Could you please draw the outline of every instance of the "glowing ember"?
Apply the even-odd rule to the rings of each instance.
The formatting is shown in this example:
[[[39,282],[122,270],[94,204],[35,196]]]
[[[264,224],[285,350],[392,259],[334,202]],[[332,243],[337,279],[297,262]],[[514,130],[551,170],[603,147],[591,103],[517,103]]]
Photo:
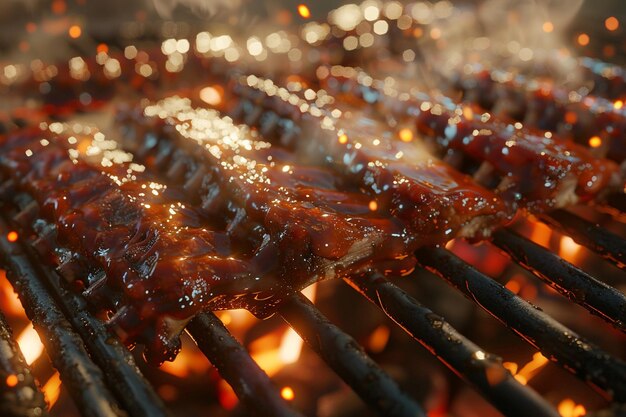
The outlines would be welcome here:
[[[221,87],[217,86],[209,86],[200,90],[199,95],[201,100],[210,105],[215,106],[219,105],[222,101],[222,96]]]
[[[376,201],[374,200],[373,200],[369,202],[369,209],[372,211],[376,211],[378,209],[378,205]]]
[[[618,29],[619,27],[619,21],[616,17],[612,16],[605,20],[605,25],[606,29],[610,31],[614,31]]]
[[[385,348],[389,340],[390,334],[390,328],[384,325],[379,325],[370,336],[368,342],[368,346],[369,350],[375,353],[382,352]]]
[[[404,128],[400,130],[398,134],[399,138],[404,142],[411,142],[413,139],[413,132],[408,128]]]
[[[576,404],[572,399],[566,398],[560,402],[558,406],[558,410],[559,414],[563,417],[581,417],[586,414],[586,410],[584,406],[580,404]]]
[[[297,10],[298,10],[298,14],[303,18],[307,19],[310,18],[311,14],[311,13],[308,7],[304,4],[299,4]]]
[[[598,136],[594,136],[590,138],[588,142],[590,147],[594,148],[597,148],[601,146],[602,144],[602,139]]]
[[[76,39],[80,37],[82,33],[82,29],[77,25],[73,25],[69,28],[68,32],[69,36],[74,39]]]
[[[55,405],[59,398],[61,390],[61,381],[60,376],[57,371],[44,385],[42,389],[43,392],[50,409]]]
[[[19,382],[18,377],[14,374],[9,374],[11,375],[7,376],[5,382],[8,387],[15,387],[18,383]]]
[[[290,401],[294,399],[295,398],[295,394],[292,388],[288,386],[281,388],[281,395],[283,399]]]
[[[581,249],[581,246],[576,243],[573,239],[567,236],[565,236],[560,240],[559,255],[566,260],[571,262],[575,262],[576,257]]]
[[[230,385],[224,380],[220,380],[218,387],[218,398],[221,406],[227,410],[231,410],[238,404],[238,399],[235,393]]]
[[[32,325],[28,325],[17,338],[17,342],[25,358],[27,364],[29,365],[39,358],[43,352],[44,346],[38,334]]]
[[[554,28],[553,22],[547,21],[543,23],[542,28],[544,32],[549,33],[553,32]]]
[[[10,242],[16,242],[18,238],[19,237],[17,232],[13,231],[10,231],[7,235],[7,240]]]

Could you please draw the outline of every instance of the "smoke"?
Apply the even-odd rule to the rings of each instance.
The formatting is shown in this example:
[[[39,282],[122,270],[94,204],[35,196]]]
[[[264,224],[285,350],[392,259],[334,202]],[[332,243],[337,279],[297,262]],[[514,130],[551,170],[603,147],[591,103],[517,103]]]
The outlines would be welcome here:
[[[222,11],[234,10],[240,6],[242,0],[152,0],[155,9],[160,16],[164,18],[172,18],[172,13],[179,5],[188,8],[194,13],[202,17],[210,17]]]
[[[486,0],[479,9],[479,18],[484,27],[487,36],[493,39],[498,39],[504,42],[516,42],[523,46],[534,50],[539,49],[545,49],[558,47],[564,44],[563,36],[566,29],[581,8],[584,0]]]

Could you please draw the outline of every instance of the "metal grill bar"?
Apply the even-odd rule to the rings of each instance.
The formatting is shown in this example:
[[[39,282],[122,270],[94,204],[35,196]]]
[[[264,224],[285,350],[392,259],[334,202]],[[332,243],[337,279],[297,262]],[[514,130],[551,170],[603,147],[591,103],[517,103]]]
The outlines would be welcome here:
[[[42,339],[54,366],[60,373],[63,382],[84,414],[89,417],[119,417],[127,415],[117,407],[116,401],[104,384],[102,371],[91,360],[80,337],[73,329],[42,283],[37,277],[38,273],[29,262],[20,245],[8,242],[5,232],[0,239],[0,251],[8,271],[7,276],[16,290],[29,318],[35,327],[48,337]],[[7,231],[7,226],[4,220],[0,219],[0,230]]]
[[[626,268],[626,240],[572,213],[565,210],[560,209],[552,212],[548,215],[541,216],[541,220],[546,222],[561,232],[569,236],[578,243],[592,250],[622,269]]]
[[[13,338],[11,330],[3,315],[0,312],[0,415],[8,417],[46,417],[48,413],[44,397],[37,385],[29,367],[26,363],[21,351]]]
[[[424,248],[415,253],[421,265],[443,279],[500,321],[529,343],[541,351],[544,355],[575,375],[605,393],[608,397],[621,402],[626,401],[626,363],[609,355],[594,345],[588,342],[534,306],[517,296],[500,284],[475,269],[450,252],[440,248]]]
[[[187,325],[187,331],[205,355],[218,370],[220,374],[231,386],[244,406],[256,416],[279,417],[296,417],[302,415],[289,407],[281,398],[265,372],[259,368],[245,348],[233,337],[218,317],[209,312],[197,316]]]
[[[161,400],[138,368],[130,351],[115,337],[107,330],[104,323],[88,312],[85,299],[62,288],[60,284],[60,277],[42,268],[43,274],[51,285],[52,291],[59,304],[73,327],[81,336],[92,358],[104,373],[107,385],[114,393],[121,403],[131,416],[167,417],[168,415]]]
[[[47,282],[48,286],[67,319],[82,338],[94,362],[102,369],[108,385],[120,401],[132,416],[145,416],[164,417],[168,415],[161,400],[139,370],[131,353],[122,343],[107,330],[105,324],[100,320],[96,318],[88,311],[85,299],[63,288],[58,274],[43,266],[38,267],[37,256],[32,245],[23,245],[26,261],[31,269],[37,270],[38,276]],[[25,218],[31,217],[32,212],[37,210],[36,203],[24,194],[19,203],[26,207],[13,218],[19,223],[28,223]]]
[[[502,365],[499,359],[487,353],[481,348],[463,336],[440,316],[420,304],[407,293],[387,280],[379,272],[353,278],[349,278],[345,281],[378,307],[413,338],[421,344],[459,376],[477,388],[499,411],[508,416],[547,416],[556,417],[560,414],[533,390],[520,384]]]
[[[362,399],[381,415],[391,417],[412,417],[425,416],[420,406],[404,393],[390,376],[383,371],[364,351],[362,347],[350,336],[345,333],[332,323],[307,299],[303,295],[299,294],[283,302],[277,310],[282,317],[305,341],[310,347],[318,353],[343,380],[350,385]]]
[[[59,302],[63,307],[74,327],[79,332],[97,363],[102,367],[109,385],[132,416],[164,417],[168,415],[160,399],[135,365],[133,357],[120,341],[109,333],[102,322],[91,315],[86,309],[86,301],[81,297],[62,288],[59,275],[42,268],[41,272],[48,281]],[[254,362],[243,346],[235,340],[217,318],[213,316],[221,325],[221,331],[214,325],[205,327],[206,319],[203,315],[198,318],[199,324],[194,327],[200,330],[192,333],[195,339],[204,343],[200,350],[216,353],[208,359],[220,370],[230,371],[224,377],[234,388],[243,403],[252,411],[264,410],[262,415],[295,417],[299,415],[290,409],[280,397],[266,375]],[[24,196],[20,205],[28,205],[30,199]],[[32,248],[27,245],[26,251],[30,251],[30,256],[34,256]],[[251,364],[246,368],[239,368],[242,363]],[[233,355],[236,350],[240,355]],[[31,266],[37,262],[31,262]]]
[[[601,317],[622,331],[626,331],[626,296],[616,289],[596,279],[552,252],[512,231],[506,230],[501,230],[494,233],[493,238],[493,243],[509,255],[512,259],[563,295]]]

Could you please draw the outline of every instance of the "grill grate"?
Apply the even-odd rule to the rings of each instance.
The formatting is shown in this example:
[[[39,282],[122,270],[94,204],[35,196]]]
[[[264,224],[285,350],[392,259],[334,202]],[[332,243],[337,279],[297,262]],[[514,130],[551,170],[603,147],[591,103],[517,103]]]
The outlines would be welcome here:
[[[426,268],[442,278],[508,327],[527,342],[535,347],[562,367],[597,388],[609,398],[623,403],[626,399],[626,364],[620,360],[612,357],[594,345],[588,342],[541,310],[517,296],[503,286],[466,263],[447,250],[438,249],[423,249],[418,252],[418,261]]]
[[[388,316],[411,336],[438,357],[458,375],[473,385],[497,408],[506,415],[556,416],[555,411],[533,391],[520,384],[502,365],[495,357],[473,343],[458,332],[441,317],[421,305],[412,297],[379,274],[372,274],[367,276],[346,280],[349,284],[384,311]]]
[[[46,349],[66,386],[84,415],[102,417],[125,416],[168,416],[168,412],[150,384],[141,374],[129,350],[106,329],[103,323],[89,312],[82,297],[64,289],[58,272],[39,264],[37,250],[46,250],[46,229],[33,241],[9,242],[5,237],[14,225],[27,225],[38,210],[36,204],[22,195],[15,196],[14,183],[5,180],[0,186],[0,200],[14,199],[22,211],[11,213],[7,206],[0,217],[0,252],[11,281],[35,326],[46,331]],[[610,355],[444,248],[423,248],[415,254],[421,265],[448,283],[554,362],[590,385],[614,403],[626,403],[626,363]],[[460,377],[472,385],[506,416],[558,416],[557,411],[534,391],[514,378],[495,357],[465,337],[439,316],[378,273],[361,277],[347,278],[346,282],[376,306]],[[331,322],[309,301],[298,294],[280,305],[277,312],[305,341],[372,409],[385,416],[424,416],[421,406],[400,389],[394,380],[377,365],[354,339]],[[546,249],[509,230],[495,232],[493,243],[518,263],[563,295],[624,332],[626,297],[618,290],[600,281]],[[216,316],[209,311],[194,318],[186,329],[204,354],[233,388],[243,405],[258,416],[300,416],[282,399],[268,377]],[[565,210],[557,210],[542,218],[546,223],[623,269],[626,262],[626,240]],[[0,372],[25,375],[24,380],[6,394],[12,416],[46,415],[44,403],[5,323],[0,318]],[[247,124],[256,124],[264,109],[253,106],[253,110],[244,117]],[[624,212],[624,197],[620,195],[608,199],[613,209]],[[163,175],[180,177],[173,160]],[[607,415],[624,415],[623,406],[618,404]],[[185,188],[201,177],[200,173],[190,179]],[[165,161],[170,155],[160,154]]]
[[[0,247],[10,280],[20,295],[29,317],[37,327],[49,329],[46,349],[78,405],[86,416],[168,415],[157,395],[138,370],[129,351],[109,334],[102,323],[87,311],[82,297],[62,289],[59,275],[38,264],[32,245],[10,242],[3,237]],[[626,364],[601,350],[445,249],[428,248],[418,251],[417,256],[423,267],[433,272],[468,297],[554,361],[591,385],[608,398],[618,402],[626,401]],[[530,388],[519,383],[488,353],[464,337],[442,319],[403,291],[379,275],[346,279],[349,284],[382,309],[388,316],[465,380],[472,384],[505,415],[557,416],[557,412]],[[374,409],[382,415],[412,416],[423,414],[420,407],[397,387],[396,383],[376,365],[353,339],[331,323],[307,300],[299,295],[280,306],[279,313],[332,368]],[[254,362],[244,347],[237,342],[215,315],[206,312],[190,322],[187,330],[203,352],[232,386],[244,405],[259,415],[299,416],[281,399],[267,376]],[[559,291],[620,328],[624,297],[619,291],[599,281],[550,252],[510,231],[500,231],[495,236],[494,243]],[[6,236],[10,229],[6,219],[0,222],[0,234]],[[29,373],[22,363],[16,373]],[[40,393],[35,406],[43,411]],[[29,415],[26,409],[15,415]]]
[[[514,232],[503,230],[495,233],[493,243],[509,255],[512,259],[563,295],[584,307],[592,313],[598,315],[621,331],[625,331],[624,325],[626,317],[626,296],[616,289],[596,279],[548,250],[533,242],[526,239]]]
[[[563,233],[571,237],[578,243],[590,249],[622,269],[626,268],[626,240],[600,227],[565,210],[557,210],[544,217],[547,223]]]

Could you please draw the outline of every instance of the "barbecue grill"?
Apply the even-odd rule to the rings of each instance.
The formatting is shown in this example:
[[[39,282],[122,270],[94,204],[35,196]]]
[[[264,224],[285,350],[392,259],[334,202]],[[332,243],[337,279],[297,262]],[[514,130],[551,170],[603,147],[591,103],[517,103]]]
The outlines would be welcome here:
[[[158,392],[135,361],[136,357],[90,309],[86,301],[79,293],[68,288],[62,267],[55,269],[41,262],[46,246],[46,226],[30,234],[27,226],[37,214],[37,204],[27,195],[15,192],[10,178],[0,178],[0,261],[30,320],[41,335],[47,353],[81,414],[87,416],[171,416]],[[584,382],[607,401],[608,409],[587,415],[608,416],[626,416],[626,362],[578,334],[541,309],[525,300],[494,277],[479,271],[478,266],[463,260],[450,244],[445,247],[425,247],[416,252],[419,268],[412,275],[432,274],[460,293],[549,360]],[[508,369],[499,357],[473,342],[471,334],[464,334],[427,306],[431,303],[399,287],[400,278],[386,277],[376,271],[344,279],[345,283],[359,294],[363,303],[370,302],[423,347],[505,416],[559,416],[559,412],[549,399],[544,398]],[[398,384],[392,375],[374,360],[349,332],[335,324],[304,295],[297,294],[278,305],[274,310],[360,398],[374,414],[386,416],[436,416]],[[492,241],[484,244],[492,251],[499,251],[560,294],[624,334],[626,327],[626,297],[623,292],[527,237],[521,231],[529,218],[524,217],[509,227],[494,232]],[[186,327],[186,331],[206,357],[233,389],[246,414],[261,416],[298,416],[303,414],[286,399],[241,343],[214,312],[207,311],[196,316]],[[623,222],[626,211],[626,194],[614,193],[598,205],[555,210],[532,219],[571,239],[596,254],[618,274],[623,275],[626,262],[626,239],[619,233],[602,226],[595,220],[609,213],[616,223]],[[12,333],[10,324],[0,316],[0,411],[6,416],[40,416],[53,415]],[[235,118],[262,131],[269,117],[284,117],[244,92],[238,97],[246,105]],[[168,175],[181,177],[174,157],[154,176],[167,179]],[[14,111],[4,127],[33,123]],[[73,110],[59,114],[57,106],[55,117],[72,120]],[[153,84],[166,84],[168,79],[157,79]],[[288,119],[291,128],[297,128],[297,121]],[[98,86],[92,96],[96,102]],[[114,77],[111,83],[123,83]]]

